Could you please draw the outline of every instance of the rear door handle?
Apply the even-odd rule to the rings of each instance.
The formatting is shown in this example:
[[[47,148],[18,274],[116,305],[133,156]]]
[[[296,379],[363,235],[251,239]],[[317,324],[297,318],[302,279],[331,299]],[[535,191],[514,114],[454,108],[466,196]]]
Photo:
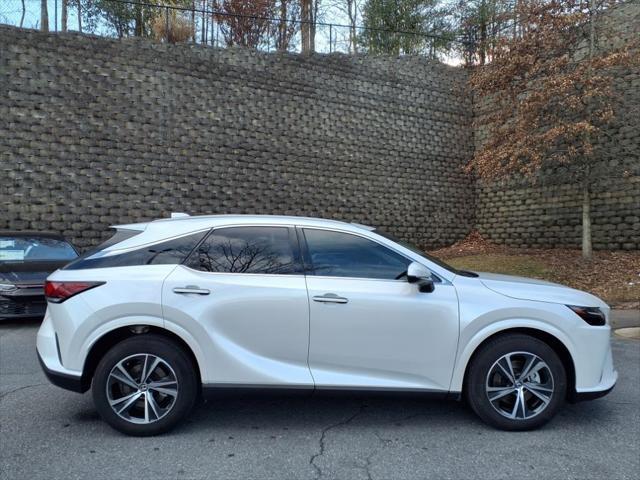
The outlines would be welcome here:
[[[311,298],[315,301],[322,303],[335,303],[344,304],[348,303],[348,298],[342,297],[332,293],[328,293],[321,296],[315,296]]]
[[[209,295],[211,290],[207,289],[202,289],[196,286],[193,286],[189,285],[185,287],[179,287],[173,288],[173,292],[177,294],[190,294],[205,295]]]

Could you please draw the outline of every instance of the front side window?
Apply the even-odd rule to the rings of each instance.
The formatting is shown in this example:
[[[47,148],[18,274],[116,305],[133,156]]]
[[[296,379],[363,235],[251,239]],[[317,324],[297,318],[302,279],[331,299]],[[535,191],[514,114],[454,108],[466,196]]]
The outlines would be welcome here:
[[[285,227],[238,227],[220,228],[213,231],[192,254],[185,264],[194,269],[208,272],[229,273],[284,274],[300,273],[301,269],[293,248],[289,228]]]
[[[83,257],[67,265],[64,269],[72,270],[116,267],[161,264],[179,264],[184,260],[200,241],[207,232],[200,232],[188,235],[151,245],[127,252],[97,258]]]
[[[411,261],[386,247],[375,242],[359,236],[333,231],[310,229],[303,229],[308,249],[311,265],[311,271],[313,275],[394,280],[402,277]]]
[[[75,259],[78,255],[72,246],[67,242],[61,239],[56,238],[31,236],[0,236],[0,262],[27,262],[50,261],[62,261]]]

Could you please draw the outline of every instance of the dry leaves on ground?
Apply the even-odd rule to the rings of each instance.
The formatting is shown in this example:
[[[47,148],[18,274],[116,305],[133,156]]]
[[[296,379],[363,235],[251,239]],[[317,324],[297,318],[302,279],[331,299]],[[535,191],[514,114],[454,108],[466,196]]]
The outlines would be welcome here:
[[[567,285],[571,287],[590,292],[618,308],[640,308],[640,251],[595,251],[591,261],[583,260],[579,249],[540,249],[518,248],[497,245],[487,241],[475,230],[465,239],[451,246],[430,252],[443,260],[452,262],[459,268],[481,269],[498,273],[515,274],[521,273],[524,264],[531,276]]]

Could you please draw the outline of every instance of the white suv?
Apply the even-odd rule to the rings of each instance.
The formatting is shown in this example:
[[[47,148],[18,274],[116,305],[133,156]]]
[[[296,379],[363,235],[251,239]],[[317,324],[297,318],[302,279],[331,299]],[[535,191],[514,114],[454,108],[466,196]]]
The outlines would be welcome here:
[[[490,425],[509,430],[533,429],[550,420],[564,401],[599,397],[611,391],[618,377],[612,363],[608,305],[590,294],[543,281],[459,271],[375,229],[361,225],[311,218],[267,216],[186,216],[118,227],[114,238],[48,277],[45,289],[48,308],[36,342],[43,369],[54,384],[82,393],[91,388],[97,411],[114,428],[132,435],[150,435],[166,431],[188,414],[199,394],[234,388],[333,390],[408,391],[467,399],[474,411]]]

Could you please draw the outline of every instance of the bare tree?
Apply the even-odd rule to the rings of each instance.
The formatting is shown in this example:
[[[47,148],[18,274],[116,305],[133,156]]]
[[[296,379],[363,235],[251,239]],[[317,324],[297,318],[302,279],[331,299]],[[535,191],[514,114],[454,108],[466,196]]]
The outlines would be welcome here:
[[[258,239],[252,242],[236,239],[232,240],[228,239],[223,242],[207,242],[198,249],[199,266],[207,271],[218,272],[243,273],[287,273],[293,270],[294,264],[289,256],[282,257],[277,253],[272,251]]]
[[[61,30],[62,32],[66,32],[67,30],[68,16],[68,0],[62,0],[61,5]]]
[[[82,0],[77,0],[77,8],[78,26],[78,30],[81,34],[82,32],[82,3],[81,5]]]
[[[360,9],[362,0],[335,0],[328,6],[339,12],[341,16],[348,18],[349,32],[348,31],[349,51],[352,53],[357,53],[358,44],[357,31],[358,23],[360,19]]]
[[[315,40],[317,17],[319,12],[320,0],[300,0],[301,6],[301,18],[302,22],[301,27],[302,51],[304,53],[311,53],[315,51]]]
[[[494,49],[491,63],[473,72],[472,83],[478,96],[492,99],[491,112],[476,119],[479,128],[488,127],[488,137],[476,152],[469,166],[481,177],[489,179],[522,175],[535,180],[541,174],[564,178],[561,167],[571,170],[576,185],[582,194],[582,252],[585,259],[591,258],[591,194],[594,182],[604,174],[610,175],[609,166],[601,162],[602,153],[599,147],[614,116],[617,97],[613,87],[619,72],[618,67],[639,66],[638,39],[611,49],[598,48],[596,26],[605,9],[615,5],[615,0],[552,0],[548,2],[524,2],[518,5],[518,14],[529,23],[517,38],[502,38]]]
[[[22,12],[19,26],[22,28],[26,11],[25,2],[25,0],[22,0]]]
[[[47,0],[41,0],[41,4],[40,27],[41,31],[45,32],[49,32],[49,28],[48,9]]]
[[[278,7],[279,19],[277,27],[276,48],[280,51],[287,51],[289,47],[292,38],[295,34],[299,26],[298,21],[300,17],[300,5],[298,0],[280,0]]]
[[[267,37],[267,33],[270,26],[270,18],[275,6],[275,0],[253,0],[249,3],[242,0],[220,0],[215,4],[216,10],[214,17],[217,21],[225,41],[228,46],[237,45],[255,48],[259,46]]]
[[[357,24],[359,16],[359,4],[358,0],[346,0],[347,8],[347,16],[348,14],[350,28],[349,43],[350,53],[357,53]]]

